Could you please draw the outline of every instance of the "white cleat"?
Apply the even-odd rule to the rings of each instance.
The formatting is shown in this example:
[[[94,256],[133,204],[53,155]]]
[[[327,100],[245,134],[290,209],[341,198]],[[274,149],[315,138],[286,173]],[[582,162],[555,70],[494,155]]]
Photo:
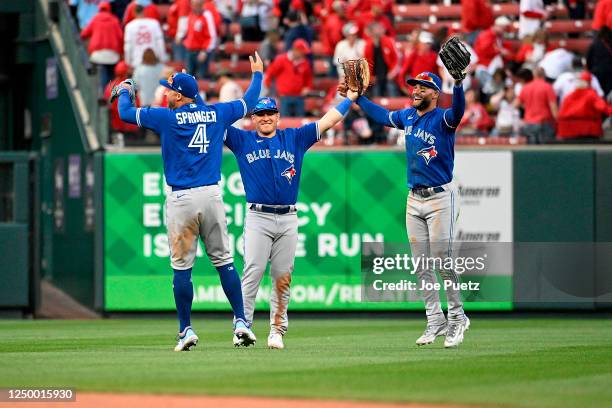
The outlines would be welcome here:
[[[233,343],[236,348],[242,346],[247,347],[256,343],[256,337],[254,333],[250,329],[242,320],[237,320],[235,326],[233,338]]]
[[[184,329],[184,333],[181,337],[181,332],[177,337],[178,343],[174,349],[175,352],[186,351],[190,351],[191,348],[196,346],[199,339],[198,337],[190,326]]]
[[[444,344],[444,347],[449,348],[456,347],[463,342],[464,337],[464,333],[468,330],[470,326],[470,322],[469,317],[465,316],[464,320],[459,322],[449,322],[448,329]]]
[[[275,333],[273,333],[269,335],[268,340],[268,348],[271,349],[282,349],[284,348],[283,337],[281,334]]]
[[[416,340],[416,344],[419,346],[425,345],[433,343],[438,336],[442,336],[446,335],[448,325],[446,321],[444,323],[438,324],[428,324],[423,334]]]

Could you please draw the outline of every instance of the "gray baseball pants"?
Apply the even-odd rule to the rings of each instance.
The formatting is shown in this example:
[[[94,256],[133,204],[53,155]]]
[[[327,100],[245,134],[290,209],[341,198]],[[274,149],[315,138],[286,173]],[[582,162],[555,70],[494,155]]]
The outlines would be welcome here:
[[[269,260],[272,282],[272,287],[270,299],[270,319],[271,333],[277,333],[284,335],[288,327],[287,309],[290,298],[290,290],[291,276],[294,269],[294,261],[298,236],[298,222],[297,213],[293,211],[283,215],[264,213],[249,209],[246,214],[244,229],[244,268],[242,280],[242,290],[245,316],[248,322],[252,325],[256,297]],[[248,208],[252,204],[247,204]]]
[[[452,256],[453,242],[455,228],[459,213],[459,202],[458,189],[456,183],[452,182],[442,186],[445,191],[427,197],[423,197],[410,191],[407,198],[406,225],[411,248],[412,256],[422,256],[443,259]],[[428,323],[437,324],[444,321],[444,315],[441,306],[438,290],[420,290],[425,306]],[[444,281],[450,280],[458,283],[458,276],[453,270],[443,268],[435,269],[422,267],[416,270],[419,288],[423,282],[433,283],[437,282],[436,271],[440,274]],[[449,287],[446,291],[448,310],[448,320],[457,321],[463,319],[464,314],[460,291]]]

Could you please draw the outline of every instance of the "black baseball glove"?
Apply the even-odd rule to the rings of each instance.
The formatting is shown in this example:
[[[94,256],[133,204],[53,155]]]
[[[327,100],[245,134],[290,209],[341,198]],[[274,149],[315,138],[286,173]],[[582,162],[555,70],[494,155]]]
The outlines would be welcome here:
[[[112,104],[116,98],[118,98],[119,94],[122,89],[127,89],[129,93],[130,98],[133,104],[135,104],[136,96],[136,85],[133,79],[127,79],[116,85],[112,88],[110,99],[109,102]]]
[[[443,45],[439,53],[440,58],[450,74],[456,81],[462,81],[466,76],[468,67],[470,63],[470,59],[471,55],[465,46],[459,39],[458,37],[452,37]]]

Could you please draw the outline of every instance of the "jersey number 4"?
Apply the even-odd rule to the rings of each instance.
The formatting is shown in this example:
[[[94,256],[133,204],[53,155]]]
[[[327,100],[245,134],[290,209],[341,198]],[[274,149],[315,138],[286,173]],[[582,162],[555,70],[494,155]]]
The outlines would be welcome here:
[[[207,153],[207,149],[210,143],[207,137],[206,132],[206,125],[202,124],[199,124],[188,146],[192,148],[199,148],[199,153]]]

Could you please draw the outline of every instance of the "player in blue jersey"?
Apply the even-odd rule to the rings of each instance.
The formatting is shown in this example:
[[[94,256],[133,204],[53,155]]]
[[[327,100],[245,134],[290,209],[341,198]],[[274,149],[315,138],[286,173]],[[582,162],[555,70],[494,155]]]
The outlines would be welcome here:
[[[275,100],[267,97],[260,98],[251,115],[256,131],[245,131],[230,127],[227,131],[225,143],[236,156],[246,194],[247,208],[244,227],[244,271],[242,280],[245,314],[248,323],[252,325],[256,296],[269,260],[272,285],[270,304],[270,333],[268,339],[268,348],[284,349],[283,337],[288,329],[287,307],[289,302],[291,275],[294,268],[294,260],[298,238],[298,221],[296,205],[303,160],[306,151],[321,138],[322,134],[340,121],[347,113],[352,103],[358,97],[357,93],[349,92],[348,97],[317,121],[298,128],[277,129],[280,117]]]
[[[404,130],[407,162],[407,182],[409,190],[407,201],[406,224],[413,256],[423,255],[441,259],[451,256],[456,223],[459,213],[458,190],[453,178],[455,130],[464,113],[465,99],[461,81],[456,81],[453,89],[452,108],[444,109],[437,107],[441,89],[441,79],[431,72],[423,72],[407,81],[413,88],[413,108],[391,112],[373,103],[363,96],[357,100],[358,105],[372,118],[383,125]],[[421,345],[432,343],[437,336],[445,335],[445,347],[455,347],[461,343],[470,323],[464,312],[460,291],[451,285],[445,285],[448,307],[448,322],[442,310],[438,291],[433,289],[421,291],[426,306],[427,326],[422,336],[417,339],[416,344]],[[420,282],[437,282],[435,271],[431,268],[419,268],[416,272]],[[452,269],[441,268],[437,270],[445,281],[458,282],[458,277]]]
[[[254,58],[249,56],[253,74],[251,83],[243,98],[232,102],[209,105],[204,104],[198,94],[198,86],[195,78],[185,73],[179,73],[159,83],[167,88],[168,108],[134,108],[130,96],[129,84],[123,83],[119,96],[118,110],[122,120],[154,131],[160,135],[165,178],[172,191],[166,198],[166,220],[171,257],[171,264],[174,271],[173,290],[179,321],[178,343],[174,351],[187,351],[199,341],[191,325],[190,319],[192,302],[194,294],[191,274],[196,254],[198,237],[202,238],[207,255],[218,271],[222,286],[234,312],[234,344],[252,344],[257,340],[249,328],[245,317],[239,276],[234,266],[230,250],[224,206],[219,185],[224,133],[231,124],[245,116],[255,105],[259,96],[263,72],[263,63],[257,52]]]

